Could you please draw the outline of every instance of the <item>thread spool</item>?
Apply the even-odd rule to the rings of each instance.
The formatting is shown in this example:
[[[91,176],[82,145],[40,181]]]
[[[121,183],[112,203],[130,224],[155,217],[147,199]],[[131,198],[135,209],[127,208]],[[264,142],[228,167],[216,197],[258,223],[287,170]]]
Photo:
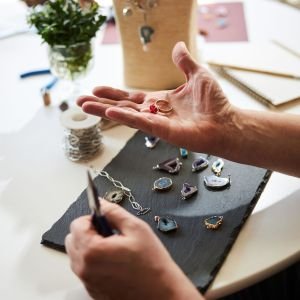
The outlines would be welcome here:
[[[74,107],[76,108],[71,108],[65,111],[61,114],[61,122],[64,128],[64,132],[63,147],[66,156],[72,161],[86,161],[94,157],[101,150],[102,142],[102,138],[99,125],[100,125],[100,118],[96,116],[91,115],[84,113],[81,109]]]

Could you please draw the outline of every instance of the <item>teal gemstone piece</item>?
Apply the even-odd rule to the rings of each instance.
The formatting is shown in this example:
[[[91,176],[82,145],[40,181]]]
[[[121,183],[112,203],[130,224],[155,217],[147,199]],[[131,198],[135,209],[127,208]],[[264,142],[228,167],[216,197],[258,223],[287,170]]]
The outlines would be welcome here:
[[[180,150],[180,154],[182,158],[187,158],[188,156],[188,151],[186,149],[182,148],[178,149]]]
[[[157,223],[157,229],[163,232],[168,232],[172,231],[177,230],[178,226],[177,222],[173,219],[169,217],[163,217],[155,216],[155,220]]]

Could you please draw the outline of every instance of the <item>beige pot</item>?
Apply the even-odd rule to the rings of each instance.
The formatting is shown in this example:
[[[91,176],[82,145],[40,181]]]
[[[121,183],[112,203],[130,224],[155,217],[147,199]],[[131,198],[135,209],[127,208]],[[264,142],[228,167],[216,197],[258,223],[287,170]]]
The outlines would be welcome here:
[[[143,13],[133,6],[128,4],[133,1],[123,0],[114,0],[117,23],[120,33],[123,52],[124,72],[124,81],[127,86],[135,88],[160,90],[163,89],[171,89],[176,87],[183,83],[185,79],[181,72],[174,66],[171,55],[174,45],[179,41],[184,41],[194,57],[196,59],[196,37],[197,33],[196,18],[196,13],[197,5],[196,0],[157,0],[158,5],[147,12],[147,24],[153,28],[154,32],[151,38],[151,42],[147,44],[148,51],[143,51],[143,46],[140,39],[139,30],[141,26],[145,25]],[[126,7],[132,7],[132,16],[123,16],[123,9]]]

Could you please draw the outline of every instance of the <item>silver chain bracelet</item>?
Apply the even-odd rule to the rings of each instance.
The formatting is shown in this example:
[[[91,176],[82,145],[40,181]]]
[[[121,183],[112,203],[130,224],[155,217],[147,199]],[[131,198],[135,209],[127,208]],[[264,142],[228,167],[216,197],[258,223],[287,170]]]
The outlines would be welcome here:
[[[124,186],[120,181],[116,180],[112,177],[105,171],[101,171],[94,169],[93,169],[96,174],[106,178],[116,187],[122,190],[125,195],[126,195],[133,209],[138,211],[137,213],[138,217],[140,215],[144,215],[151,211],[151,209],[149,208],[144,208],[136,201],[134,196],[129,188]]]

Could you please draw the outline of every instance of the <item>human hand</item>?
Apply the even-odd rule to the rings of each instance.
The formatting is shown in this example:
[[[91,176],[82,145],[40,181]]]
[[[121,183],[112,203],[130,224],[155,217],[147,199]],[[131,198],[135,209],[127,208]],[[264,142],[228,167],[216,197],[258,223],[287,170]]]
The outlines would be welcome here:
[[[81,217],[72,222],[69,234],[66,238],[65,243],[67,252],[70,257],[72,270],[81,279],[92,298],[99,299],[166,299],[204,299],[171,258],[167,251],[148,225],[119,206],[101,199],[102,210],[112,227],[120,231],[120,234],[104,238],[97,233],[92,226],[90,216]]]
[[[190,150],[209,153],[213,154],[217,152],[216,146],[224,145],[223,128],[228,123],[231,117],[232,108],[226,97],[218,84],[209,72],[204,68],[200,66],[192,59],[183,42],[179,42],[174,47],[172,56],[174,63],[186,76],[187,82],[176,89],[169,91],[151,92],[147,93],[141,92],[134,92],[130,93],[108,87],[96,87],[93,92],[94,96],[81,96],[77,102],[85,112],[96,115],[108,118],[135,128],[137,128],[151,135],[159,137],[175,145],[186,148]],[[168,115],[154,114],[149,112],[149,106],[155,102],[155,99],[168,99],[174,110]]]

